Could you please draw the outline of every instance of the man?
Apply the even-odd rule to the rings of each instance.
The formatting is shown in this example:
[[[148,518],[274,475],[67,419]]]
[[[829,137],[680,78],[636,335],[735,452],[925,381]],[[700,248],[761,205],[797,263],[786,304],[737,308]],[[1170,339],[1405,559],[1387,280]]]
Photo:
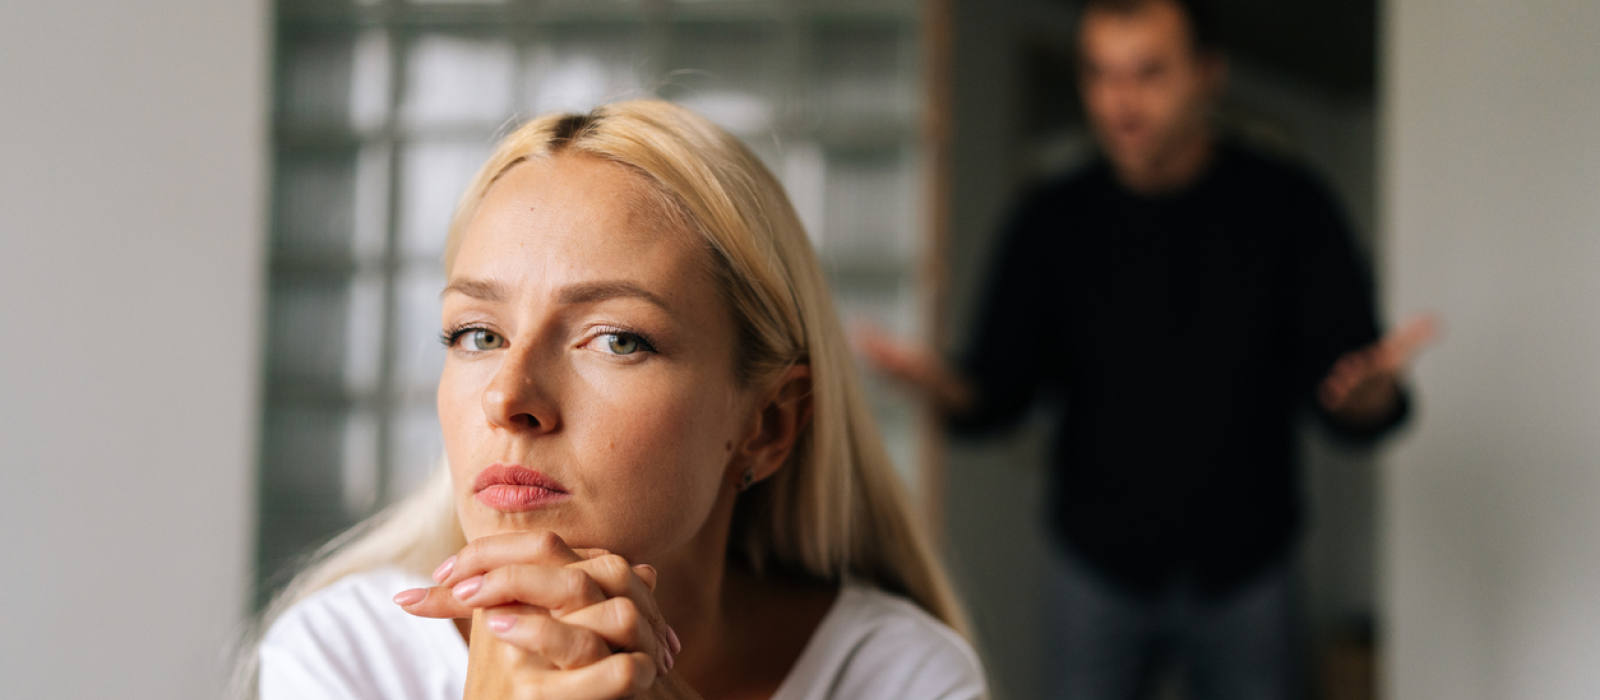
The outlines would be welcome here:
[[[1380,340],[1368,281],[1337,208],[1320,184],[1300,170],[1218,139],[1207,117],[1225,82],[1227,68],[1202,15],[1189,0],[1086,0],[1080,24],[1080,89],[1103,159],[1027,198],[1009,227],[971,349],[958,369],[932,352],[867,330],[858,337],[861,352],[880,369],[917,389],[944,412],[958,431],[985,431],[1013,425],[1045,394],[1065,403],[1053,450],[1052,527],[1063,552],[1052,573],[1052,686],[1061,699],[1133,699],[1146,692],[1153,666],[1176,657],[1193,697],[1239,700],[1294,697],[1297,681],[1288,562],[1299,520],[1294,418],[1308,403],[1337,430],[1357,438],[1373,438],[1401,422],[1408,408],[1398,378],[1411,355],[1433,335],[1432,321],[1420,318]]]

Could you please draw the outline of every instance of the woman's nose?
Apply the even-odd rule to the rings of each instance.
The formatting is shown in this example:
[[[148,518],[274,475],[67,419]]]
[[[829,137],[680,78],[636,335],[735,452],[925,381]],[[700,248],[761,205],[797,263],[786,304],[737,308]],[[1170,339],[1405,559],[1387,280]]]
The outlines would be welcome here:
[[[531,352],[513,352],[508,354],[495,376],[485,388],[482,399],[486,418],[496,428],[516,432],[551,432],[557,428],[559,417],[549,384],[552,379],[539,371],[540,364]]]

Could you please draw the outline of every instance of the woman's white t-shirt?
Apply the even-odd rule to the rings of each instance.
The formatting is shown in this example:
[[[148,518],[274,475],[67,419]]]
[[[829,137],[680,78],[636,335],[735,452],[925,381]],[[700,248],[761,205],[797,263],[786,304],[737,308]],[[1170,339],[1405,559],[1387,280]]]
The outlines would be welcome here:
[[[452,621],[421,618],[405,613],[390,598],[403,589],[432,585],[425,579],[389,567],[346,577],[291,607],[270,627],[259,649],[261,700],[461,700],[467,667],[467,647]],[[910,602],[869,587],[846,584],[772,700],[974,700],[988,696],[981,667],[966,640]]]

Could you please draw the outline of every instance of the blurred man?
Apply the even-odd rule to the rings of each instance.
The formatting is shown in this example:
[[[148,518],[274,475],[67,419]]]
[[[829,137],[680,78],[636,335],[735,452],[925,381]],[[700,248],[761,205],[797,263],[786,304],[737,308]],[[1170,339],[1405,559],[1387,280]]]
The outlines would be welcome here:
[[[1213,43],[1206,17],[1189,0],[1086,0],[1080,24],[1080,89],[1103,159],[1027,197],[1009,226],[970,350],[958,369],[935,354],[867,329],[857,337],[862,353],[880,369],[921,391],[963,432],[1013,426],[1043,394],[1064,403],[1053,450],[1052,526],[1062,553],[1051,574],[1052,686],[1059,698],[1131,700],[1147,692],[1153,667],[1176,660],[1192,697],[1238,700],[1293,698],[1298,683],[1289,562],[1300,518],[1294,418],[1308,403],[1337,430],[1355,438],[1373,438],[1400,423],[1408,409],[1398,378],[1409,357],[1433,335],[1431,320],[1417,320],[1380,339],[1369,283],[1339,211],[1324,188],[1304,171],[1218,139],[1207,116],[1226,82],[1227,63]]]

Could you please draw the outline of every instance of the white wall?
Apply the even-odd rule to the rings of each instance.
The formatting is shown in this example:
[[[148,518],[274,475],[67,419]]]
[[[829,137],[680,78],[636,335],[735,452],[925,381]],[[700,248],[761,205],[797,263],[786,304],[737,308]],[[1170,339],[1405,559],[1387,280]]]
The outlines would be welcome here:
[[[216,698],[222,686],[222,651],[246,608],[252,526],[266,121],[268,16],[266,2],[55,0],[5,4],[0,29],[0,563],[0,698]]]
[[[1394,699],[1600,698],[1600,38],[1600,4],[1589,0],[1391,0],[1387,11],[1383,184],[1389,284],[1395,309],[1437,308],[1448,321],[1448,338],[1419,367],[1422,403],[1419,427],[1390,463],[1384,481],[1386,534],[1383,580],[1387,611],[1387,692]]]

